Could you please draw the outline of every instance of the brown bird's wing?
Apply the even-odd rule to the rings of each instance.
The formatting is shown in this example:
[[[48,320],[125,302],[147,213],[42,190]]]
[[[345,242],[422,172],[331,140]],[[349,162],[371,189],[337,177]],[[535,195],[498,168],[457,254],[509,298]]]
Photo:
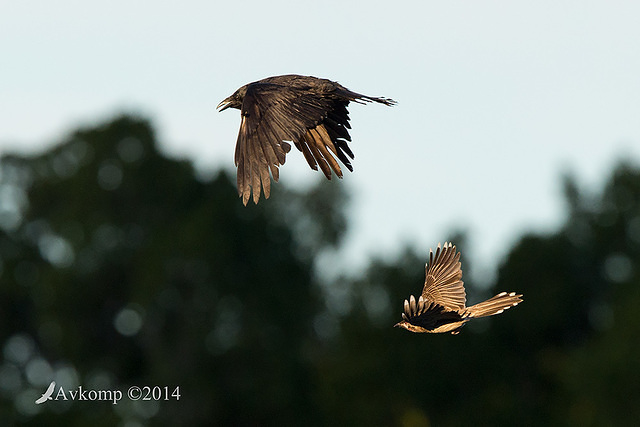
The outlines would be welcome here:
[[[331,133],[341,132],[330,123],[326,126],[321,123],[324,117],[329,117],[335,101],[301,89],[277,84],[256,82],[248,85],[241,109],[241,124],[236,147],[235,162],[238,168],[237,175],[238,190],[246,206],[253,188],[253,199],[256,204],[259,200],[261,184],[267,199],[270,193],[269,169],[275,181],[279,179],[278,167],[284,163],[286,154],[290,149],[290,145],[283,141],[292,141],[303,153],[312,168],[317,169],[317,164],[329,178],[332,169],[341,177],[340,169],[332,153],[342,160],[339,149],[333,144]]]
[[[401,317],[406,321],[414,325],[419,326],[429,331],[433,331],[441,326],[448,324],[463,321],[467,315],[456,311],[450,311],[442,305],[425,299],[421,296],[417,302],[412,294],[410,299],[404,301],[404,311]]]
[[[446,242],[442,248],[438,245],[435,254],[430,250],[429,261],[426,268],[426,276],[422,296],[426,301],[435,303],[443,306],[450,310],[464,310],[466,302],[466,293],[461,279],[462,275],[460,259],[460,253],[456,251],[456,247],[451,244]]]

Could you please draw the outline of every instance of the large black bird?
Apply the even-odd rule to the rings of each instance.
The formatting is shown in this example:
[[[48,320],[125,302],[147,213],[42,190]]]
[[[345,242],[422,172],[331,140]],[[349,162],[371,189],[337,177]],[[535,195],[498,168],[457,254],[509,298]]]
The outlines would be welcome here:
[[[435,255],[430,249],[429,261],[426,267],[426,278],[422,293],[417,302],[413,295],[404,304],[403,320],[395,325],[413,332],[424,333],[439,333],[450,332],[457,335],[465,323],[472,319],[499,314],[509,308],[513,307],[522,302],[521,294],[503,292],[485,301],[469,307],[465,307],[466,301],[465,290],[461,279],[462,275],[460,259],[460,254],[452,244],[446,242],[442,248],[438,245]]]
[[[354,156],[347,142],[352,140],[348,131],[350,127],[347,107],[350,101],[361,103],[374,101],[390,106],[396,103],[392,99],[372,97],[353,92],[333,81],[309,76],[283,75],[266,78],[243,86],[216,107],[221,111],[231,107],[241,109],[241,123],[235,151],[235,163],[237,167],[237,182],[238,192],[246,206],[253,188],[253,202],[258,203],[262,186],[266,199],[270,194],[270,182],[269,169],[275,182],[279,179],[279,166],[285,163],[285,156],[290,150],[289,140],[301,151],[312,169],[317,170],[318,165],[327,179],[331,179],[331,169],[341,179],[342,171],[336,158],[352,172],[351,160]]]

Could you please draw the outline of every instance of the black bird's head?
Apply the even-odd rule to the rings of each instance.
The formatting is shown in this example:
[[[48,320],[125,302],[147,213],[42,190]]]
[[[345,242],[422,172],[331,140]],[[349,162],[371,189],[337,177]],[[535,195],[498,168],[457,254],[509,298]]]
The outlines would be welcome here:
[[[230,96],[223,100],[217,107],[219,110],[219,112],[223,111],[228,108],[232,108],[241,109],[244,98],[247,90],[247,86],[243,86],[235,92]]]

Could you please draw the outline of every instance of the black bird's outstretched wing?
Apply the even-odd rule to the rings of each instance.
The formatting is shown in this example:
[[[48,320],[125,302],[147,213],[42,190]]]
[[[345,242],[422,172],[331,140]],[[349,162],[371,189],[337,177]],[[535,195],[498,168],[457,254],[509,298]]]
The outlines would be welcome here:
[[[285,156],[290,150],[290,144],[284,141],[298,141],[307,131],[308,126],[320,120],[327,106],[323,100],[308,96],[301,96],[296,90],[283,86],[266,83],[253,83],[248,86],[241,108],[241,123],[235,153],[235,163],[238,168],[237,175],[238,192],[243,196],[243,203],[246,204],[253,188],[253,197],[255,204],[259,200],[261,185],[267,198],[270,193],[269,169],[275,181],[279,179],[279,166],[285,163]]]
[[[318,166],[329,180],[333,171],[338,177],[342,177],[342,171],[337,160],[341,161],[349,170],[353,170],[349,159],[354,157],[347,143],[352,140],[348,131],[350,127],[347,107],[350,101],[361,102],[379,102],[390,106],[396,102],[385,98],[373,98],[352,92],[340,85],[328,80],[302,76],[288,75],[269,78],[247,85],[241,109],[241,123],[235,153],[238,191],[246,205],[253,189],[253,201],[258,203],[262,186],[266,198],[270,195],[269,171],[277,183],[279,176],[278,168],[285,162],[286,155],[290,150],[289,140],[301,151],[312,169],[317,170]]]
[[[463,283],[460,259],[460,253],[456,251],[456,247],[451,244],[446,242],[442,248],[438,245],[435,254],[430,250],[429,261],[426,268],[426,276],[422,296],[426,301],[435,303],[445,307],[449,310],[464,310],[466,302],[466,295]]]

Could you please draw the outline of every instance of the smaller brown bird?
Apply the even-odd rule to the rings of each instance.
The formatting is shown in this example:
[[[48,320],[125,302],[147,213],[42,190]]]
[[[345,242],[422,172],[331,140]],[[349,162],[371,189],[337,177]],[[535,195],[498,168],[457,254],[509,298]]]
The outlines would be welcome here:
[[[466,296],[463,283],[460,259],[460,253],[456,251],[456,246],[446,242],[442,248],[438,245],[435,255],[430,249],[429,261],[426,267],[426,277],[422,294],[417,301],[412,294],[409,301],[404,300],[404,311],[402,315],[403,320],[395,325],[413,332],[422,333],[441,333],[450,332],[457,335],[465,323],[472,319],[495,315],[522,302],[521,294],[502,292],[490,299],[466,308]]]

